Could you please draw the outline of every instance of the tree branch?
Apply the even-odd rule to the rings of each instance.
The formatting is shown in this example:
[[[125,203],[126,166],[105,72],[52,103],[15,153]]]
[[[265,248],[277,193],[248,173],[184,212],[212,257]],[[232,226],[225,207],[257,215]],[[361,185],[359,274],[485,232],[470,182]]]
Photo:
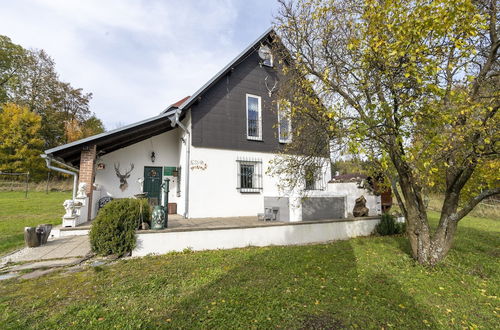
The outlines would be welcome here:
[[[391,183],[392,189],[397,200],[399,206],[405,217],[406,219],[408,216],[407,211],[402,198],[399,192],[397,185],[397,179],[393,178],[391,178]]]
[[[459,221],[464,217],[478,204],[483,200],[488,197],[500,194],[500,187],[492,189],[483,191],[478,195],[470,200],[465,206],[456,213],[451,216],[452,220],[457,222]]]

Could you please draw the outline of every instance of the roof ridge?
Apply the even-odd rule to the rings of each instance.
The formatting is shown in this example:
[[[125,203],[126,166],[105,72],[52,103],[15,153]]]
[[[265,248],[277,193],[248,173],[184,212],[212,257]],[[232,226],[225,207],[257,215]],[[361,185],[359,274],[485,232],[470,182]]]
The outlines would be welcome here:
[[[210,87],[224,74],[236,63],[249,51],[257,44],[261,42],[263,39],[268,37],[274,31],[274,27],[270,27],[254,41],[232,60],[221,70],[199,89],[183,103],[179,107],[179,109],[184,110],[188,106],[192,104],[194,100],[195,100],[202,94]]]

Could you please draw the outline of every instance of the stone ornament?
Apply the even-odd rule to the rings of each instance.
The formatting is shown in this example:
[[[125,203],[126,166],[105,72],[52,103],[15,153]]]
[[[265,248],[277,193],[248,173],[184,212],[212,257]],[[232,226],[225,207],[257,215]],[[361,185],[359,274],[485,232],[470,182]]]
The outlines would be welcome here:
[[[83,199],[87,197],[86,191],[87,189],[87,183],[80,183],[78,187],[77,195],[76,198],[83,198]]]
[[[64,216],[62,217],[66,218],[70,218],[75,217],[75,212],[76,214],[75,207],[75,202],[72,200],[65,200],[63,204],[63,208],[64,207],[66,212]]]
[[[136,181],[139,183],[140,188],[140,192],[142,193],[144,192],[143,188],[144,178],[140,178]]]
[[[369,210],[366,206],[366,200],[364,196],[363,195],[361,196],[355,200],[355,205],[353,209],[353,216],[356,217],[363,217],[368,216],[369,212]]]

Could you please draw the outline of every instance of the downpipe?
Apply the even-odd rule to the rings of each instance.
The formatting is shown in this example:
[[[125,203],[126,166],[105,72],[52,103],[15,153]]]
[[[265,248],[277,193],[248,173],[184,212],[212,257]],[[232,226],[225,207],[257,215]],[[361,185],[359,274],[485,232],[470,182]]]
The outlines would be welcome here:
[[[58,161],[45,154],[42,154],[41,157],[45,159],[47,168],[59,172],[71,175],[73,176],[73,186],[72,197],[74,201],[76,197],[76,196],[78,181],[78,176],[79,170],[71,166]],[[63,166],[70,168],[72,171],[51,165],[52,162],[56,163]]]
[[[169,118],[171,122],[172,127],[178,126],[186,133],[187,139],[181,139],[186,146],[186,164],[185,169],[186,177],[185,182],[186,180],[185,197],[185,211],[183,217],[188,219],[189,215],[189,180],[190,174],[189,170],[190,158],[190,150],[191,138],[189,130],[179,120],[180,112],[176,111],[174,115]]]

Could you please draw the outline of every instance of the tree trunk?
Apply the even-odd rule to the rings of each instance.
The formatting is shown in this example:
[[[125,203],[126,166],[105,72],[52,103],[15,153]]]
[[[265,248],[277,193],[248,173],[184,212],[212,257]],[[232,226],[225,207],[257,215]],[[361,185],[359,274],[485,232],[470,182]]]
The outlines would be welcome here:
[[[433,236],[431,236],[430,229],[426,220],[425,220],[418,214],[407,219],[407,232],[412,250],[412,255],[420,264],[428,266],[434,266],[441,262],[446,256],[451,247],[453,239],[457,226],[457,222],[449,219],[442,226],[440,225]]]
[[[431,245],[430,231],[425,215],[424,217],[416,212],[412,212],[410,211],[407,218],[407,232],[412,250],[412,254],[413,258],[417,260],[421,264],[428,264],[429,257],[431,253],[430,249]]]
[[[459,211],[457,215],[460,191],[472,174],[474,166],[468,168],[467,171],[462,171],[459,178],[447,177],[447,187],[438,226],[433,236],[431,234],[427,216],[427,210],[424,204],[422,189],[414,178],[410,166],[406,163],[402,157],[402,153],[396,148],[392,148],[390,156],[398,174],[402,196],[398,196],[398,202],[404,206],[402,210],[406,218],[407,231],[412,251],[412,255],[420,264],[430,266],[435,266],[444,259],[451,247],[454,235],[457,228],[458,222],[463,215]]]

